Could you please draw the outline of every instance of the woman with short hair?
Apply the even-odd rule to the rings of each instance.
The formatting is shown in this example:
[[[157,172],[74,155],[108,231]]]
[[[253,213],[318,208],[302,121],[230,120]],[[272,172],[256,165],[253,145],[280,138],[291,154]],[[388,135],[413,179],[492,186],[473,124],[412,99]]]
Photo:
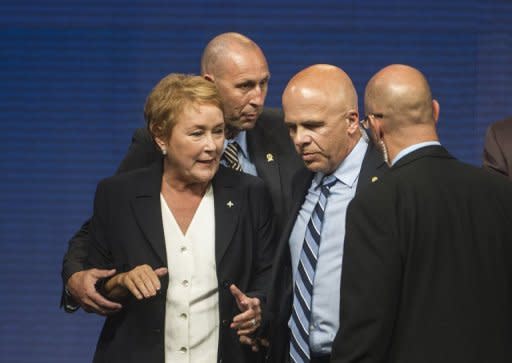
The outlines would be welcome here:
[[[250,348],[239,343],[237,332],[245,335],[253,333],[261,322],[260,301],[264,301],[274,248],[273,215],[269,196],[261,179],[219,166],[224,143],[224,123],[221,100],[213,83],[197,76],[170,74],[159,82],[148,97],[145,107],[147,125],[163,158],[149,167],[114,176],[99,183],[96,193],[91,230],[92,241],[89,262],[94,268],[116,268],[117,274],[101,283],[100,290],[108,298],[122,302],[122,311],[107,317],[97,345],[94,362],[167,362],[251,362],[257,358]]]

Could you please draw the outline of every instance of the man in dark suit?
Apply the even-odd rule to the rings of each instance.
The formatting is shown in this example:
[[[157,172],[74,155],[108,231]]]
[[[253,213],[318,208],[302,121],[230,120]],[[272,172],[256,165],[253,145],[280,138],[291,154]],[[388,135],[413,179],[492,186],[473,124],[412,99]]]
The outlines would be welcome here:
[[[321,362],[328,361],[334,336],[338,328],[339,298],[333,292],[339,288],[341,272],[345,214],[347,205],[351,198],[367,184],[377,179],[386,168],[380,156],[359,126],[358,102],[356,92],[350,78],[339,68],[328,65],[314,65],[300,72],[290,80],[283,94],[283,105],[285,121],[298,153],[302,158],[307,168],[296,173],[292,186],[293,205],[278,247],[265,319],[269,321],[267,334],[270,345],[267,358],[271,362],[282,363],[290,360],[296,362]],[[321,206],[323,217],[319,218],[316,212],[320,201],[324,200],[324,181],[332,178],[334,184],[330,187],[326,205]],[[320,241],[314,241],[315,247],[310,247],[310,225],[313,219]],[[314,261],[302,259],[310,254],[314,255]],[[297,316],[308,318],[296,320]],[[308,291],[302,291],[309,284]]]
[[[487,130],[485,141],[483,157],[483,167],[489,170],[505,176],[512,181],[512,117],[492,124],[491,124]]]
[[[248,38],[238,33],[225,33],[216,37],[209,42],[203,53],[201,61],[201,72],[203,77],[215,83],[222,98],[226,123],[229,127],[229,144],[236,142],[233,146],[237,158],[224,158],[224,164],[261,177],[270,193],[276,215],[276,228],[280,229],[290,204],[291,176],[299,169],[303,167],[295,152],[283,122],[281,112],[277,110],[263,110],[270,75],[265,57],[258,45]],[[121,309],[121,305],[107,300],[95,291],[95,283],[99,279],[111,276],[116,271],[110,270],[87,269],[85,264],[89,243],[87,221],[70,241],[68,250],[64,257],[62,275],[66,291],[63,295],[62,304],[67,311],[74,311],[81,305],[85,310],[105,314]],[[161,156],[145,128],[135,132],[129,151],[118,169],[118,173],[146,166]]]
[[[509,230],[512,220],[512,185],[506,180],[455,160],[439,143],[436,128],[440,106],[432,98],[429,85],[424,76],[414,68],[402,65],[391,65],[378,72],[368,83],[365,93],[365,121],[376,143],[381,146],[391,167],[386,176],[354,198],[348,209],[341,293],[341,326],[334,342],[332,362],[340,363],[371,362],[406,362],[423,363],[484,362],[503,363],[512,361],[512,238]]]

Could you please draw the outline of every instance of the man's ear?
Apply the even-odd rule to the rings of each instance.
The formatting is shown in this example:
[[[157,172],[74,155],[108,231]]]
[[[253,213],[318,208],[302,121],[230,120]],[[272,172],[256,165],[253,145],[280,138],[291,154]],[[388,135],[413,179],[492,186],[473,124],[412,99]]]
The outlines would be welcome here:
[[[437,100],[433,99],[432,102],[432,109],[434,122],[437,124],[439,118],[440,110],[440,106]]]
[[[381,120],[377,118],[374,118],[373,128],[378,139],[378,140],[382,140],[384,137],[384,132],[382,127]]]
[[[347,117],[348,123],[348,130],[350,134],[354,133],[359,132],[359,115],[357,111],[355,110],[350,110]]]

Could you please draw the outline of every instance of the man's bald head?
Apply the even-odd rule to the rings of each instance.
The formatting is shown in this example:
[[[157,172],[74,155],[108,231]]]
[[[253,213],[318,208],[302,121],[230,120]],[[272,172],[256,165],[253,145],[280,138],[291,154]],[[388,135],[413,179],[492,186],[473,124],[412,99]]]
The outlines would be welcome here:
[[[375,142],[379,144],[384,154],[384,158],[390,165],[400,151],[410,146],[424,142],[437,141],[436,124],[439,113],[439,105],[432,97],[430,87],[424,75],[416,69],[406,65],[395,64],[385,67],[372,77],[366,86],[364,103],[365,107],[365,114],[368,115],[371,129],[371,134]]]
[[[285,120],[296,149],[309,169],[314,172],[321,172],[327,174],[334,172],[350,153],[360,139],[359,120],[356,91],[348,75],[341,69],[331,65],[319,64],[308,67],[297,74],[289,81],[282,98]]]
[[[417,124],[430,124],[434,125],[437,120],[433,106],[431,91],[428,82],[422,73],[416,69],[406,65],[395,64],[386,67],[381,70],[372,77],[366,86],[364,103],[366,113],[382,113],[388,121],[390,129],[403,126]]]
[[[201,60],[201,73],[203,76],[207,74],[212,74],[216,76],[224,70],[224,63],[232,61],[242,56],[245,57],[246,54],[256,54],[264,58],[263,52],[257,44],[249,38],[239,33],[231,32],[227,32],[219,35],[215,37],[208,43],[203,52]]]
[[[283,104],[286,104],[288,99],[294,99],[301,98],[309,100],[313,98],[321,98],[325,100],[324,104],[329,104],[335,107],[339,107],[340,110],[349,108],[357,111],[357,95],[355,89],[351,80],[345,72],[339,68],[328,64],[319,64],[308,67],[296,74],[289,82],[283,94]]]

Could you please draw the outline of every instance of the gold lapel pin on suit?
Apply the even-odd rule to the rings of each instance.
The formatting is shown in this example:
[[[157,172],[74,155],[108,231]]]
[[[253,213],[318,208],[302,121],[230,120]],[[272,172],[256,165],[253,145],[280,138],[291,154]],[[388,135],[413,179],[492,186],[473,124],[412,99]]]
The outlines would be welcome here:
[[[378,181],[378,177],[376,176],[374,176],[371,178],[371,182],[374,183],[377,181]]]
[[[266,154],[267,162],[272,162],[274,161],[274,157],[273,154],[269,153]]]
[[[226,205],[230,208],[231,208],[235,205],[234,204],[231,200],[229,201],[228,201]]]

